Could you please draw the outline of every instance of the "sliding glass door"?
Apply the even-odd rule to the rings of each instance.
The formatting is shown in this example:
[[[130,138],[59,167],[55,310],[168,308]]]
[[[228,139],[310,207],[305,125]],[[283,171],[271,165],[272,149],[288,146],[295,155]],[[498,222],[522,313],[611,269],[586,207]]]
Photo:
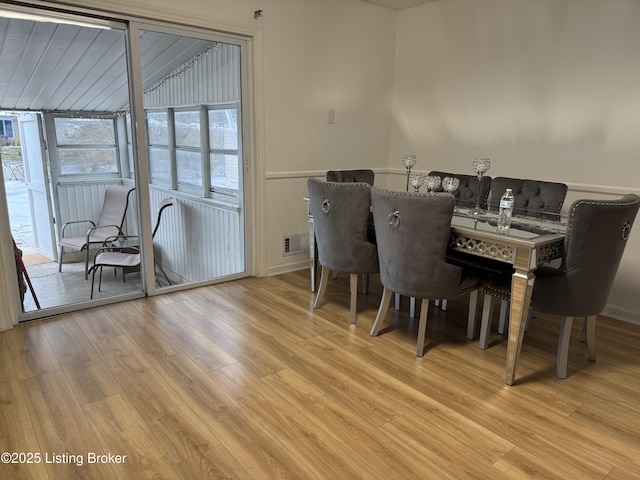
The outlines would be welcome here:
[[[164,24],[96,20],[86,17],[13,7],[11,11],[0,12],[0,35],[14,39],[1,45],[0,109],[3,131],[19,132],[23,137],[12,141],[0,135],[0,146],[11,227],[17,247],[16,266],[22,289],[23,319],[37,318],[97,304],[235,278],[247,275],[246,203],[243,153],[246,148],[246,106],[243,102],[246,40],[207,31],[181,28]],[[114,185],[131,191],[118,220],[109,220],[116,229],[109,238],[98,235],[105,210],[116,208],[110,200]],[[95,257],[102,252],[122,254],[120,266],[118,255]],[[25,205],[32,215],[23,215]]]

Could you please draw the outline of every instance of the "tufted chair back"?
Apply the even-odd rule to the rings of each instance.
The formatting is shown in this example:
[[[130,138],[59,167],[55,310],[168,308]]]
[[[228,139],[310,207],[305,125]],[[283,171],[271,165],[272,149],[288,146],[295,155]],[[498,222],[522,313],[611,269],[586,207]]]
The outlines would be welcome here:
[[[453,194],[456,200],[456,205],[468,208],[475,207],[478,194],[478,179],[476,175],[459,174],[436,171],[432,171],[428,174],[438,176],[442,179],[446,177],[456,177],[461,181],[458,189]],[[491,187],[491,176],[483,176],[480,186],[480,199],[479,206],[483,209],[487,209],[487,201]]]
[[[567,192],[567,185],[563,183],[524,179],[519,179],[504,177],[495,177],[491,183],[491,196],[489,200],[489,208],[492,210],[498,210],[501,197],[507,188],[512,188],[515,200],[514,214],[535,217],[543,217],[548,212],[550,219],[556,219],[555,214],[560,214]]]
[[[354,170],[331,170],[326,172],[326,180],[330,182],[351,183],[363,182],[373,186],[375,178],[375,174],[373,170],[367,169],[358,169]]]
[[[610,201],[586,200],[577,200],[571,207],[565,242],[565,253],[559,269],[543,268],[538,270],[532,301],[533,308],[537,311],[554,315],[580,317],[599,314],[605,308],[629,235],[640,205],[640,198],[632,193],[619,199]]]

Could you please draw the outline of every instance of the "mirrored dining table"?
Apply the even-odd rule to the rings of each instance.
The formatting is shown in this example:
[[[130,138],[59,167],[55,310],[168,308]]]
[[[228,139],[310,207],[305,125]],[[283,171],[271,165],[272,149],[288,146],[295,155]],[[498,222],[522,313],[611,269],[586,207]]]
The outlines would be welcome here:
[[[498,212],[488,211],[479,214],[469,205],[456,206],[452,219],[449,248],[469,255],[483,257],[510,264],[514,267],[511,284],[510,316],[507,345],[506,374],[505,382],[509,385],[514,385],[519,357],[525,330],[527,316],[535,281],[535,271],[538,266],[562,257],[567,219],[557,214],[543,213],[527,217],[513,216],[511,226],[507,234],[497,232]],[[311,290],[315,292],[317,273],[317,252],[315,248],[313,220],[309,210],[309,238],[311,281]]]
[[[497,233],[497,212],[488,212],[478,215],[474,213],[472,209],[456,208],[451,225],[450,249],[511,264],[514,268],[511,283],[510,317],[508,334],[505,383],[512,386],[515,381],[516,372],[525,329],[527,316],[535,281],[535,271],[538,266],[562,257],[566,225],[566,220],[557,215],[545,214],[538,217],[513,217],[511,226],[507,234]]]

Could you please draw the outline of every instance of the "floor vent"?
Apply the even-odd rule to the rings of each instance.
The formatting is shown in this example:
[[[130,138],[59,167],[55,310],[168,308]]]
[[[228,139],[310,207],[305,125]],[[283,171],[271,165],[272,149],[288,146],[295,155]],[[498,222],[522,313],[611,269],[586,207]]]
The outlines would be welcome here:
[[[303,254],[308,252],[308,240],[306,234],[297,234],[283,237],[283,256]]]

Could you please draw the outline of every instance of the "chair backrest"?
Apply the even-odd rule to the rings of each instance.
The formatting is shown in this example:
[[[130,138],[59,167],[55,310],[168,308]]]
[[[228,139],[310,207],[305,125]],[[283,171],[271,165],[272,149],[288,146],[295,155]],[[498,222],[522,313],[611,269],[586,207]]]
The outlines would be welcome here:
[[[546,214],[560,214],[567,192],[567,185],[563,183],[526,179],[520,179],[504,177],[495,177],[491,183],[491,196],[489,200],[489,208],[492,210],[498,210],[501,197],[505,192],[507,188],[511,188],[513,192],[515,201],[513,214],[517,214],[534,217],[542,217]],[[554,215],[549,215],[549,219],[560,219]]]
[[[326,173],[326,180],[330,182],[350,183],[363,182],[372,186],[374,185],[375,175],[374,171],[369,169],[359,169],[355,170],[331,170]]]
[[[453,192],[457,205],[463,207],[470,208],[475,207],[478,197],[478,187],[479,183],[477,175],[460,174],[437,171],[431,171],[429,175],[439,176],[442,180],[446,177],[455,177],[459,179],[460,184],[457,190]],[[483,176],[480,185],[479,207],[483,209],[487,209],[487,201],[491,187],[491,176]]]
[[[570,209],[565,241],[565,251],[562,264],[555,275],[539,275],[534,286],[533,301],[534,309],[546,313],[564,316],[587,316],[599,314],[605,307],[633,224],[640,206],[640,196],[629,194],[618,200],[609,201],[591,200],[579,200],[573,203]]]
[[[365,183],[349,183],[323,182],[310,177],[308,184],[310,202],[309,207],[313,218],[316,241],[318,249],[318,260],[321,265],[333,271],[355,273],[374,273],[378,271],[378,262],[376,245],[367,241],[367,228],[371,205],[370,194],[371,187]]]
[[[372,204],[380,264],[380,282],[388,289],[398,294],[419,298],[452,298],[458,295],[462,270],[460,267],[445,262],[445,256],[450,237],[451,221],[454,209],[455,198],[450,193],[415,193],[390,191],[373,187],[371,194]]]
[[[121,229],[124,222],[129,202],[130,195],[136,188],[129,185],[112,185],[107,188],[105,192],[104,200],[98,221],[96,226],[116,225]]]
[[[156,224],[152,233],[152,238],[154,238],[157,231],[160,225],[161,221],[162,215],[165,209],[171,206],[173,206],[174,202],[173,198],[171,197],[167,197],[160,203],[157,217]]]

